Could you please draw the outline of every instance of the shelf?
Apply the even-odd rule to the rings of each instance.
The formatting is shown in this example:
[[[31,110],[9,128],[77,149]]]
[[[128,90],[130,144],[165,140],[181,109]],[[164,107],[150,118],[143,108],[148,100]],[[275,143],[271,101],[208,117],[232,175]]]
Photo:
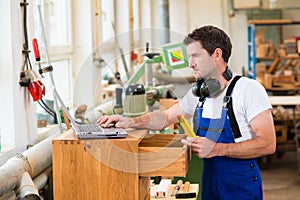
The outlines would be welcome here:
[[[270,96],[269,98],[270,102],[273,106],[275,105],[288,106],[293,105],[291,106],[300,105],[300,96]]]
[[[296,20],[298,21],[286,19],[269,19],[271,20],[266,19],[264,20],[248,20],[248,24],[251,25],[257,25],[255,26],[262,25],[287,25],[300,24],[300,21]]]
[[[257,60],[274,60],[275,58],[279,58],[283,60],[286,59],[300,59],[300,56],[298,55],[286,55],[288,56],[273,57],[256,57]]]
[[[276,25],[280,26],[289,25],[300,25],[300,20],[280,19],[265,19],[263,20],[248,20],[248,28],[247,26],[248,33],[248,37],[247,41],[248,43],[248,77],[251,78],[256,79],[256,66],[257,62],[262,60],[266,61],[270,61],[273,59],[270,57],[257,57],[256,51],[257,53],[257,49],[255,39],[256,41],[256,27],[258,26],[262,26],[266,25],[267,26]],[[278,56],[274,57],[274,61],[278,60],[280,61],[275,64],[279,64],[281,60],[286,60],[291,59],[291,60],[300,58],[300,56],[295,53],[296,54],[279,57]]]

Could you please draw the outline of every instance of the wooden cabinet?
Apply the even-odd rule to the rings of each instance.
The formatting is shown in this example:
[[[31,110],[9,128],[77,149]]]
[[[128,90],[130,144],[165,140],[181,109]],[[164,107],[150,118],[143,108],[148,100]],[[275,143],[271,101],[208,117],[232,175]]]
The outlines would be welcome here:
[[[150,199],[150,185],[149,176],[163,175],[180,176],[185,176],[187,171],[189,159],[189,149],[179,141],[186,135],[162,134],[149,135],[146,130],[134,130],[128,131],[128,137],[124,139],[79,140],[74,136],[73,132],[70,130],[52,140],[54,197],[55,200],[64,200],[68,199],[77,200],[127,200]]]

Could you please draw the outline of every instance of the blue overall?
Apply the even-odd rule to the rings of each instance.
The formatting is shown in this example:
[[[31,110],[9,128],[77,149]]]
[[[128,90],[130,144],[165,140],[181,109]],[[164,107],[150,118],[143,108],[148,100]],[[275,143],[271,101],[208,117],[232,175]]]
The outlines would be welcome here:
[[[263,199],[262,182],[260,172],[255,159],[241,159],[219,156],[215,157],[203,159],[204,163],[202,178],[202,200],[244,200]],[[208,138],[218,143],[235,143],[227,113],[227,109],[223,107],[220,119],[215,119],[203,118],[202,115],[203,108],[201,107],[196,109],[195,115],[195,119],[197,130],[197,135]]]

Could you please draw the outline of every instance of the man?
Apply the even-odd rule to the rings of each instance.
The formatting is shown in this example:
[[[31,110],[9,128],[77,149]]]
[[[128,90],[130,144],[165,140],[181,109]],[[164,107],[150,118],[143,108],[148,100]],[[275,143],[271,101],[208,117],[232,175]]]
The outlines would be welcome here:
[[[181,99],[179,103],[167,110],[162,112],[152,112],[136,118],[126,118],[119,116],[104,116],[99,119],[97,123],[106,125],[115,122],[115,126],[126,128],[130,127],[145,128],[154,130],[158,130],[177,122],[177,116],[183,114],[188,118],[194,117],[194,121],[195,131],[199,137],[195,138],[188,138],[181,142],[192,147],[192,151],[199,157],[204,159],[204,163],[202,179],[202,200],[210,199],[263,199],[262,186],[262,182],[260,174],[255,158],[274,153],[276,146],[276,138],[270,104],[265,90],[259,83],[254,80],[232,74],[227,65],[231,52],[232,45],[230,39],[225,32],[214,26],[204,26],[187,35],[184,40],[189,58],[189,67],[193,70],[198,83]]]

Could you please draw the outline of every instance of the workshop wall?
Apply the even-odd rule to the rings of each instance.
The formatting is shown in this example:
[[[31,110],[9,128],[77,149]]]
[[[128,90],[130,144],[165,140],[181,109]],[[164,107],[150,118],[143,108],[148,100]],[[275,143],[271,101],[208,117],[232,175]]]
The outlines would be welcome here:
[[[1,156],[0,161],[16,154],[16,152],[22,151],[26,149],[26,145],[35,139],[33,136],[36,131],[36,120],[35,105],[28,94],[27,88],[19,87],[20,74],[23,64],[23,56],[22,52],[24,40],[22,18],[23,14],[19,1],[2,0],[0,8],[1,18],[0,17],[1,30],[0,45],[1,43],[0,54],[1,65],[0,68],[0,77],[1,81],[0,88],[1,93],[0,104],[1,138],[6,141],[5,148],[7,151],[13,148],[17,147],[14,152],[8,152],[5,157]],[[31,10],[34,9],[30,6],[28,7],[29,13],[27,17],[32,19],[32,14]],[[28,27],[29,38],[32,38],[32,33]],[[32,26],[32,21],[29,20],[29,27]]]

